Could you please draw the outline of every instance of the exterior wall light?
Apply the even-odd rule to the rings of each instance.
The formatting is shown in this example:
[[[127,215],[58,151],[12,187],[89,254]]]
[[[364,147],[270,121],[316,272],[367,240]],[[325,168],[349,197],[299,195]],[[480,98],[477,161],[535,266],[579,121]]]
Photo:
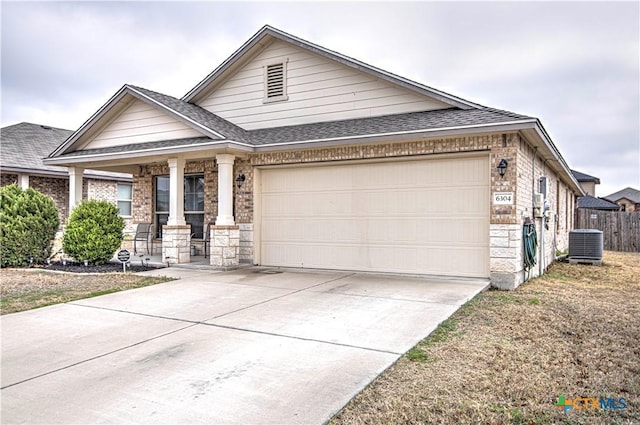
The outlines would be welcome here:
[[[497,168],[501,178],[503,178],[505,174],[508,164],[507,160],[502,158]]]
[[[235,180],[236,182],[237,188],[240,189],[246,179],[245,175],[243,174],[239,174]]]

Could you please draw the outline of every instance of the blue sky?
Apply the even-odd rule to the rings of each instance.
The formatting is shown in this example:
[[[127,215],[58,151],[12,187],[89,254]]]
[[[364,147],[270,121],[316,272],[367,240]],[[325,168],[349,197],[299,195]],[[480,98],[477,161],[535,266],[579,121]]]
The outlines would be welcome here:
[[[1,2],[1,115],[2,127],[24,121],[75,130],[126,82],[180,98],[266,23],[304,39],[413,80],[481,104],[538,117],[571,167],[602,179],[596,195],[603,196],[627,186],[640,187],[640,2],[26,2]]]

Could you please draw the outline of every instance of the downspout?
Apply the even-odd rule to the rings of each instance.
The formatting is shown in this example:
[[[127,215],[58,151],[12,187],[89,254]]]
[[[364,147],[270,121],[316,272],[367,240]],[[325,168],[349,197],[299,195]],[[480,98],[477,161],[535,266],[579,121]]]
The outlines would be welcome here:
[[[534,152],[532,156],[532,208],[532,218],[534,223],[536,222],[535,211],[536,206],[535,205],[535,179],[536,181],[535,172],[535,160],[537,156],[537,152],[538,148],[534,147]]]

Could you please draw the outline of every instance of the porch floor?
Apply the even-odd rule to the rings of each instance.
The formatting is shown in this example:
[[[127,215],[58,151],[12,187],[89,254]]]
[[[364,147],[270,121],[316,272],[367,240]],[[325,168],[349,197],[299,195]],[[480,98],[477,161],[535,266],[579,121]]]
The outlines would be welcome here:
[[[132,265],[142,265],[142,261],[148,259],[148,266],[156,268],[163,267],[168,267],[167,262],[164,262],[161,254],[157,253],[153,255],[148,255],[143,253],[136,254],[132,252],[130,261]],[[211,269],[210,261],[210,257],[205,258],[202,254],[199,256],[190,256],[191,262],[183,264],[171,264],[170,267],[204,268]],[[117,257],[113,259],[117,262]],[[142,257],[139,255],[142,254]]]

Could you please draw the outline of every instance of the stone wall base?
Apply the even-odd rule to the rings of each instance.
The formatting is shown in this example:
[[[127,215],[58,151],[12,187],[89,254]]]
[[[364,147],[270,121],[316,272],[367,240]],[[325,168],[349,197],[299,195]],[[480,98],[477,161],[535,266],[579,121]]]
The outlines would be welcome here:
[[[253,264],[254,260],[253,257],[254,251],[253,247],[254,239],[253,223],[243,223],[238,225],[240,232],[239,259],[240,263],[246,263]]]
[[[191,225],[163,225],[162,254],[162,261],[172,264],[179,264],[190,263],[190,247]]]
[[[239,266],[240,254],[240,228],[237,224],[232,226],[211,226],[210,230],[211,234],[210,255],[210,265],[219,268],[233,268]]]

